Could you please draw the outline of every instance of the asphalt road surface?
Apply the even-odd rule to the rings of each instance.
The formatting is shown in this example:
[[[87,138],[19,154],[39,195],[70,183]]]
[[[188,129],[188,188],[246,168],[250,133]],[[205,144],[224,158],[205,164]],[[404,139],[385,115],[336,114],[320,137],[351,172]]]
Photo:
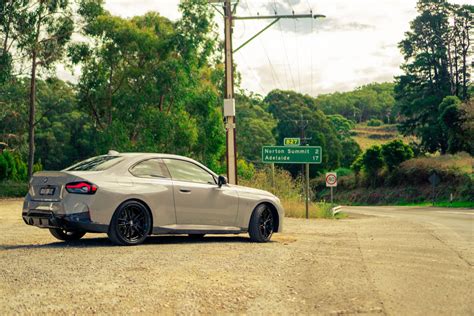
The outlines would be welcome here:
[[[250,243],[247,235],[233,236],[208,236],[197,242],[183,236],[157,236],[148,239],[145,244],[134,247],[114,247],[103,234],[87,234],[83,240],[68,244],[56,241],[48,231],[25,225],[21,219],[21,200],[0,200],[0,315],[21,314],[196,314],[235,313],[260,314],[325,314],[452,315],[470,315],[474,314],[473,279],[472,219],[471,210],[384,208],[347,208],[351,218],[340,220],[318,220],[286,219],[284,233],[275,235],[272,242],[264,244]]]

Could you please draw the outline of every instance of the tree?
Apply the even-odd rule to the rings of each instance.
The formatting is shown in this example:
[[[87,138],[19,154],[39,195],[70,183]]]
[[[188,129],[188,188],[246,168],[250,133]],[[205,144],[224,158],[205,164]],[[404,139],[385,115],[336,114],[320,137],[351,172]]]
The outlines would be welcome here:
[[[414,157],[414,153],[410,146],[406,145],[400,140],[394,140],[390,142],[382,145],[382,153],[383,159],[389,170],[391,172],[397,168],[402,162]]]
[[[313,145],[318,145],[323,148],[322,161],[324,169],[334,169],[339,167],[342,155],[341,144],[336,131],[330,121],[321,110],[315,106],[314,99],[309,96],[290,91],[273,90],[264,99],[269,111],[277,120],[277,125],[275,129],[277,143],[282,144],[285,137],[298,137],[303,136],[301,126],[304,125],[304,136],[309,139],[308,144]],[[301,171],[301,167],[293,165],[284,165],[294,176]],[[316,175],[316,169],[312,167],[311,172],[312,177]]]
[[[28,142],[29,146],[28,163],[28,176],[31,177],[35,160],[35,127],[37,123],[36,118],[36,81],[40,68],[49,69],[58,61],[62,59],[66,44],[69,42],[73,31],[73,21],[70,1],[66,0],[59,1],[55,0],[38,0],[34,1],[19,1],[19,5],[11,7],[8,18],[15,22],[11,30],[14,30],[17,51],[24,54],[26,59],[30,64],[30,78],[29,99]]]
[[[460,106],[461,117],[462,123],[461,122],[462,133],[465,137],[467,144],[468,148],[468,152],[472,155],[474,155],[474,100],[470,99],[462,104]]]
[[[328,115],[338,114],[343,116],[347,119],[357,122],[362,122],[372,118],[379,119],[387,123],[394,123],[396,112],[392,109],[395,103],[394,96],[394,83],[374,83],[360,87],[353,91],[341,93],[337,92],[332,94],[320,95],[315,100],[316,106]]]
[[[440,113],[439,105],[446,96],[453,94],[465,101],[468,97],[467,88],[469,84],[468,64],[466,47],[469,47],[469,35],[470,25],[467,21],[474,10],[472,6],[463,6],[451,5],[445,0],[418,0],[417,7],[419,14],[410,24],[410,31],[405,34],[405,39],[398,44],[406,61],[402,67],[404,74],[398,77],[395,89],[397,106],[402,116],[400,129],[404,135],[415,135],[421,138],[421,144],[425,150],[431,152],[440,151],[444,154],[448,149],[448,138],[444,129],[439,121]]]
[[[461,100],[455,96],[447,96],[442,101],[439,106],[439,110],[440,114],[439,121],[447,136],[448,140],[448,146],[447,151],[450,153],[455,153],[461,151],[466,151],[468,152],[473,151],[469,144],[469,139],[462,128],[463,122],[462,115],[464,114],[460,108]]]
[[[341,155],[340,165],[343,167],[350,167],[354,161],[362,152],[360,147],[357,142],[352,139],[350,132],[355,126],[354,122],[349,120],[345,118],[341,115],[335,114],[337,115],[329,115],[327,116],[337,132],[339,140],[341,141],[342,157]]]
[[[240,158],[253,162],[261,160],[261,148],[265,145],[274,145],[276,142],[272,131],[276,126],[276,120],[264,109],[265,105],[262,99],[254,95],[246,95],[242,93],[236,95],[236,105],[237,121],[239,125],[238,133],[236,133],[238,154]]]
[[[378,176],[379,172],[384,165],[384,161],[381,146],[375,145],[366,150],[362,157],[362,162],[367,175],[370,179],[371,184],[374,185]]]
[[[98,148],[111,147],[121,150],[129,150],[171,152],[195,157],[217,170],[224,150],[225,137],[220,107],[222,103],[215,75],[219,70],[209,59],[215,48],[215,39],[210,35],[213,26],[211,9],[206,1],[196,0],[183,1],[180,6],[183,16],[176,24],[154,12],[128,19],[113,16],[92,1],[83,1],[81,11],[85,25],[83,34],[93,40],[75,44],[70,51],[71,61],[82,64],[82,72],[78,87],[79,105],[88,110],[98,132]]]

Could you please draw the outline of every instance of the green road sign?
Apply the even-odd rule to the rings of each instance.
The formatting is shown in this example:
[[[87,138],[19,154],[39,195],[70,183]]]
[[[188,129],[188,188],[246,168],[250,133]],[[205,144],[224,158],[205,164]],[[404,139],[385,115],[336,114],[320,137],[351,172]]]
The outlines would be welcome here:
[[[300,138],[284,138],[284,146],[300,146]]]
[[[322,150],[321,146],[302,146],[298,147],[282,146],[262,146],[262,162],[267,163],[290,163],[303,164],[307,163],[314,164],[320,164],[322,160]]]

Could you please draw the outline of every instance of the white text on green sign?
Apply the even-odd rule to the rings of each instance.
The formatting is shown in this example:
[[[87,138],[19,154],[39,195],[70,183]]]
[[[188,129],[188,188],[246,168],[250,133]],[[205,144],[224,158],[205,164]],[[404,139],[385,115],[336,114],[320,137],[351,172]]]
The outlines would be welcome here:
[[[322,148],[319,146],[303,146],[299,147],[279,146],[262,146],[262,162],[267,163],[301,163],[320,164],[322,160]]]

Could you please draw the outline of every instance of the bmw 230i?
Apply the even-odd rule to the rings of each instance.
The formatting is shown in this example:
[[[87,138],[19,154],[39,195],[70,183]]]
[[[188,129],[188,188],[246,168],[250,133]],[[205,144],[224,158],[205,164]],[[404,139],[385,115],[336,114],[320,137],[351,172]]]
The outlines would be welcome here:
[[[187,157],[165,154],[137,153],[120,153],[112,151],[105,155],[94,157],[78,163],[61,171],[44,171],[35,173],[31,179],[29,191],[25,198],[22,215],[26,224],[49,229],[52,235],[60,240],[69,241],[81,239],[87,232],[107,233],[111,241],[120,245],[132,245],[141,244],[150,234],[186,234],[193,238],[200,238],[207,234],[236,234],[248,232],[252,241],[265,242],[270,240],[273,233],[282,231],[284,211],[278,198],[269,192],[241,186],[228,184],[225,177],[219,176],[202,164]]]

